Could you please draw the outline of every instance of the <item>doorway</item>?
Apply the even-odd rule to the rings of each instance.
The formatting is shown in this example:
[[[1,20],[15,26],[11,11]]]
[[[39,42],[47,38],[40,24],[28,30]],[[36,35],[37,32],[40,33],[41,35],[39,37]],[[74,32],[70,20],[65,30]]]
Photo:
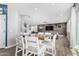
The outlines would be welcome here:
[[[5,36],[6,30],[5,27],[6,29],[5,24],[6,21],[5,20],[5,15],[0,15],[0,48],[4,48],[5,46]]]

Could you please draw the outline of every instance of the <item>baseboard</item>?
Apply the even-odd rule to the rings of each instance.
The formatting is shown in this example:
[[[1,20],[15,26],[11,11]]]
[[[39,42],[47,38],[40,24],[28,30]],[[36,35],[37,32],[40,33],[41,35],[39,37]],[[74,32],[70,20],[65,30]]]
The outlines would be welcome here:
[[[15,47],[17,45],[15,44],[5,47],[5,49],[12,48],[10,47]]]
[[[73,48],[74,49],[79,49],[79,46],[78,45]]]

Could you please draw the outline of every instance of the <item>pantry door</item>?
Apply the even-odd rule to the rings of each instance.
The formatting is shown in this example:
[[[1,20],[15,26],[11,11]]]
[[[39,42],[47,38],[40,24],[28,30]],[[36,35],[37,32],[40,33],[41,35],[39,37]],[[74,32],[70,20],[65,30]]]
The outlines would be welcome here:
[[[5,39],[6,29],[5,25],[6,21],[5,22],[6,18],[5,20],[5,15],[0,15],[0,48],[4,48],[5,46]]]

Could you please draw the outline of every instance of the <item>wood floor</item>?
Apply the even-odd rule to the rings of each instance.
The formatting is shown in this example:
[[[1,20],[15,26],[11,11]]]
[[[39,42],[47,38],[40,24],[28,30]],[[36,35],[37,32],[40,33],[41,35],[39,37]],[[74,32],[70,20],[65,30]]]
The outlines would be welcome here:
[[[59,37],[59,38],[56,42],[56,48],[57,54],[55,55],[60,56],[68,56],[72,55],[70,49],[70,43],[68,39],[66,38],[68,37],[62,36],[64,37]]]
[[[72,55],[70,50],[70,46],[69,48],[70,44],[68,40],[65,36],[61,37],[56,40],[56,49],[57,53],[56,51],[56,56],[71,56]],[[0,49],[0,56],[14,56],[15,54],[15,47],[11,47],[13,48],[5,49]],[[46,54],[46,56],[51,56],[47,54]],[[18,54],[21,55],[21,53]]]

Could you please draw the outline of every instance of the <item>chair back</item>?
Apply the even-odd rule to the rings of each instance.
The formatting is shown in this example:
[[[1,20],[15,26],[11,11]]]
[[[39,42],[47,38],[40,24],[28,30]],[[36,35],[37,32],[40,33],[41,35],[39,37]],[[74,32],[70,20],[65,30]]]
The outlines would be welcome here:
[[[17,47],[22,48],[24,47],[24,40],[23,36],[18,36],[20,37],[16,38],[16,43]]]
[[[19,52],[23,51],[22,52],[22,56],[26,55],[24,53],[25,46],[24,43],[24,37],[22,36],[18,36],[16,39],[16,50],[15,55],[17,56]]]
[[[39,41],[37,37],[27,36],[25,37],[26,43],[26,49],[32,48],[31,49],[30,51],[33,53],[37,53],[39,56]],[[35,52],[36,51],[38,52]]]
[[[53,36],[52,45],[52,55],[56,55],[56,39],[58,34],[56,34]]]
[[[32,46],[30,47],[35,47],[39,48],[39,42],[38,37],[26,36],[25,35],[26,44],[27,46],[25,47]]]

